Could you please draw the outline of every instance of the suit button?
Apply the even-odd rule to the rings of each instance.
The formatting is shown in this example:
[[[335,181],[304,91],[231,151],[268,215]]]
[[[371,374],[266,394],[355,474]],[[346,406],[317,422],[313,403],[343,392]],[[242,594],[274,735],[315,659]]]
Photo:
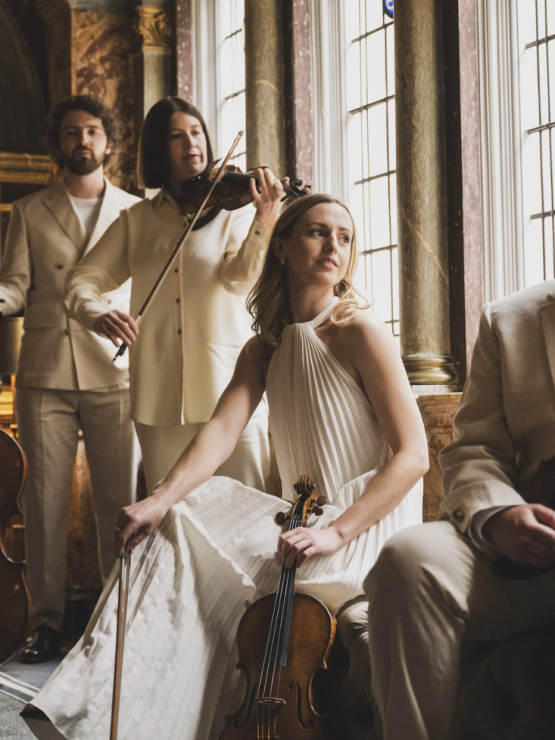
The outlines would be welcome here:
[[[175,300],[176,304],[179,304],[180,302],[180,298],[178,298]]]
[[[178,335],[181,335],[182,334],[182,330],[180,329],[178,329],[177,332]]]
[[[55,263],[54,265],[55,269],[60,270],[64,268],[63,264],[59,263]]]
[[[258,236],[260,235],[260,231],[256,230],[255,230],[254,234]]]
[[[464,512],[460,509],[456,509],[453,513],[453,517],[456,521],[461,522],[464,520],[465,516]]]
[[[178,273],[178,268],[174,268],[174,273]]]
[[[64,328],[63,333],[65,336],[69,336],[69,330]]]

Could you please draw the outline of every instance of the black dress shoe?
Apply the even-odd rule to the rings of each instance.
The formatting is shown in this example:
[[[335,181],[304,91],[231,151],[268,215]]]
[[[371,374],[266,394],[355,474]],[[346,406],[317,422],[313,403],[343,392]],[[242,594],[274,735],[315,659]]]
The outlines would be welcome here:
[[[46,625],[42,625],[37,628],[32,639],[23,650],[20,655],[20,661],[24,663],[31,664],[44,662],[59,655],[61,648],[61,643],[60,632]]]

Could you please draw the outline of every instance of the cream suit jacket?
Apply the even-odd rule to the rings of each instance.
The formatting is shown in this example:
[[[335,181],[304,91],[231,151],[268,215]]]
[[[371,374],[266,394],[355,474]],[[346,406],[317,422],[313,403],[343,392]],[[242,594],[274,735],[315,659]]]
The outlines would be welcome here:
[[[96,242],[122,210],[136,203],[139,199],[113,186],[105,179],[106,189],[94,231],[88,242],[83,224],[74,209],[63,181],[24,198],[14,203],[7,236],[5,254],[0,270],[0,298],[5,300],[0,307],[6,316],[25,308],[24,332],[16,381],[18,387],[66,390],[92,390],[128,383],[128,368],[123,364],[116,366],[112,361],[114,348],[111,342],[86,329],[68,316],[63,300],[63,288],[66,274]],[[127,284],[105,299],[123,310],[128,311],[130,288]]]
[[[462,532],[468,532],[473,516],[484,509],[525,503],[521,495],[542,460],[554,457],[555,450],[555,281],[551,280],[487,305],[482,316],[478,339],[474,350],[471,370],[454,423],[454,443],[444,450],[441,459],[446,495],[441,508]]]
[[[164,426],[205,422],[211,417],[218,399],[230,380],[241,348],[252,335],[251,326],[252,320],[245,307],[245,297],[260,273],[271,231],[253,218],[256,212],[251,205],[231,212],[222,211],[211,221],[191,234],[141,321],[138,338],[130,347],[131,418],[145,425]],[[91,329],[97,317],[106,312],[105,295],[132,276],[131,313],[135,317],[184,231],[185,221],[171,198],[162,190],[154,199],[142,201],[123,213],[89,254],[68,275],[66,286],[66,302],[72,315]]]

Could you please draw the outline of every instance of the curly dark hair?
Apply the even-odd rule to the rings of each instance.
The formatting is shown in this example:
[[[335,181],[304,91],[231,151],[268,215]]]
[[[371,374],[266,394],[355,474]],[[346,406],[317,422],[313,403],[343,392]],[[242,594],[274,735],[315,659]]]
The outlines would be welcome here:
[[[101,120],[108,140],[114,149],[120,143],[122,136],[122,130],[121,125],[111,109],[107,108],[101,101],[91,95],[76,95],[57,104],[50,113],[47,130],[47,142],[48,152],[57,165],[63,168],[64,162],[60,148],[59,139],[61,123],[65,115],[72,111],[84,111]],[[104,164],[108,163],[110,155],[105,155]]]

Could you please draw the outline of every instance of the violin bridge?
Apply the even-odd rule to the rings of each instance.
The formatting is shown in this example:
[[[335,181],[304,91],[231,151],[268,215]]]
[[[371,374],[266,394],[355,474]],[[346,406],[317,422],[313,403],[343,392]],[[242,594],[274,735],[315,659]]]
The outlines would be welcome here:
[[[286,701],[280,698],[276,697],[258,697],[256,701],[260,704],[264,704],[268,705],[272,704],[277,705],[285,705]]]

